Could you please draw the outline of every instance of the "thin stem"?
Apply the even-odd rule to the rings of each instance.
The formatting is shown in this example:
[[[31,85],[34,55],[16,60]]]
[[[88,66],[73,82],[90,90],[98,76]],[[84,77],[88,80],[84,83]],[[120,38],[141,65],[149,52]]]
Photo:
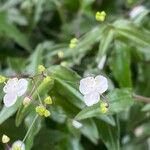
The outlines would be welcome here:
[[[34,124],[38,117],[38,115],[36,115],[34,119],[27,132],[26,135],[25,134],[23,141],[22,139],[22,143],[24,143],[26,139],[32,128]],[[22,146],[22,145],[21,144],[21,146]]]
[[[150,103],[150,98],[139,95],[133,94],[133,97],[135,101],[141,102]]]

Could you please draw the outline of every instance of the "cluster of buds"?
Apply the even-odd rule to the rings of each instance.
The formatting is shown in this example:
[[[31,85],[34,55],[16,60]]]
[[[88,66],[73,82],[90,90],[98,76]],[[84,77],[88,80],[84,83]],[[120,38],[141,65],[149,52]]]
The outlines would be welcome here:
[[[105,20],[106,16],[106,15],[105,11],[101,11],[101,12],[98,11],[97,13],[96,11],[95,18],[98,22],[99,21],[103,22]]]
[[[46,106],[45,106],[41,104],[42,105],[40,105],[36,107],[36,111],[40,116],[49,117],[51,115],[50,111],[46,109]],[[45,105],[51,105],[52,104],[52,100],[50,96],[49,96],[45,98],[44,101]]]
[[[47,110],[45,106],[41,105],[40,105],[36,107],[36,112],[41,116],[49,117],[50,115],[50,111]]]
[[[69,48],[71,48],[71,49],[76,47],[77,43],[78,43],[78,39],[76,38],[74,38],[70,40]]]
[[[47,105],[51,105],[52,103],[52,98],[49,96],[44,99],[44,103]]]
[[[42,73],[45,72],[46,68],[42,65],[39,65],[38,68],[38,73]]]
[[[103,101],[100,105],[100,109],[101,113],[106,113],[108,110],[108,103],[104,102]]]

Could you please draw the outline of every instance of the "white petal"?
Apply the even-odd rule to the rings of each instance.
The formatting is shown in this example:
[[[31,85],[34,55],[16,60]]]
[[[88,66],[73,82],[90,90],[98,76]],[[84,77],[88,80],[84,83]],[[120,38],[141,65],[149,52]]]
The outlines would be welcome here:
[[[96,83],[95,87],[95,91],[99,92],[101,94],[105,92],[108,88],[108,83],[107,78],[101,75],[99,75],[95,77],[95,81]]]
[[[17,94],[18,96],[22,96],[26,91],[28,86],[28,81],[25,79],[19,79],[17,89]]]
[[[15,141],[12,146],[12,147],[16,147],[16,146],[22,149],[19,150],[25,150],[25,145],[22,141],[18,140],[19,141]]]
[[[73,120],[72,123],[73,126],[78,129],[82,127],[83,126],[79,121]]]
[[[17,99],[17,95],[14,93],[8,93],[6,94],[5,94],[4,98],[3,102],[4,100],[4,105],[7,107],[9,107],[15,104],[15,103]]]
[[[4,92],[7,93],[13,93],[16,89],[18,83],[18,79],[16,78],[11,78],[13,79],[9,79],[3,89]]]
[[[87,78],[82,78],[84,79],[80,80],[80,84],[79,89],[81,93],[85,95],[86,94],[88,94],[92,92],[95,85],[95,79],[92,77],[85,77]]]
[[[100,96],[98,92],[92,92],[92,93],[85,95],[84,98],[85,103],[87,106],[91,106],[99,102],[100,98]]]

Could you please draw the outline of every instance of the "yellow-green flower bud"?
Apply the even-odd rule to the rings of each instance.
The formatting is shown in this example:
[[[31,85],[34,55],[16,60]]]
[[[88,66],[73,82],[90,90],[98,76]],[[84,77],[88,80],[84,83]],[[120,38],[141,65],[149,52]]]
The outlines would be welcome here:
[[[101,114],[102,113],[106,113],[108,110],[108,108],[104,107],[100,107]]]
[[[10,140],[10,138],[6,135],[4,134],[2,137],[2,143],[8,143]]]
[[[42,81],[46,83],[51,81],[52,79],[52,78],[48,76],[44,78],[45,79]]]
[[[65,61],[62,61],[60,65],[64,67],[65,67],[69,64]]]
[[[29,97],[25,97],[23,101],[23,105],[26,107],[31,103],[31,99]]]
[[[76,47],[76,44],[70,43],[69,45],[69,49],[70,47],[71,49]]]
[[[4,83],[5,82],[7,78],[1,75],[0,76],[0,83]]]
[[[106,113],[108,110],[108,104],[106,102],[102,102],[100,105],[100,109],[101,113]]]
[[[69,48],[75,48],[77,44],[78,40],[75,38],[74,38],[70,40]]]
[[[96,12],[95,17],[96,20],[98,21],[102,21],[102,23],[105,19],[106,15],[105,11],[101,11],[103,12]]]
[[[77,38],[72,38],[74,39],[71,39],[70,43],[75,44],[79,41],[78,40]]]
[[[48,105],[52,104],[52,98],[49,96],[45,98],[44,101],[45,104],[50,104]]]
[[[43,116],[45,112],[46,108],[43,106],[41,105],[36,107],[36,112],[41,116]]]
[[[100,105],[100,107],[106,107],[107,109],[108,105],[106,102],[102,102]]]
[[[41,73],[45,71],[47,69],[42,65],[38,65],[38,73]]]
[[[51,115],[50,111],[46,110],[45,109],[44,115],[45,117],[49,117]]]

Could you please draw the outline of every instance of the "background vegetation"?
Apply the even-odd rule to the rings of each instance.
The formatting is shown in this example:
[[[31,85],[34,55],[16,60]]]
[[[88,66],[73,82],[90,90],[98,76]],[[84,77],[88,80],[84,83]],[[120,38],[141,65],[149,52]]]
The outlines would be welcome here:
[[[25,142],[27,150],[46,150],[50,149],[57,150],[119,150],[146,150],[150,149],[150,98],[150,62],[150,21],[149,13],[150,1],[142,0],[61,0],[0,0],[0,73],[7,76],[20,75],[28,74],[32,75],[36,74],[38,65],[42,64],[48,68],[49,75],[54,78],[54,84],[42,87],[40,91],[40,96],[51,95],[53,99],[53,104],[50,108],[51,114],[51,118],[38,118]],[[0,136],[5,133],[10,136],[12,142],[18,139],[22,140],[34,117],[36,115],[34,105],[23,111],[22,107],[19,102],[9,109],[4,107],[2,102],[4,94],[2,91],[3,86],[1,83],[0,101],[1,99],[0,110]],[[108,113],[102,115],[99,110],[99,104],[87,108],[83,102],[83,98],[78,89],[81,77],[93,74],[95,75],[102,74],[109,79],[109,90],[106,94],[110,107]],[[95,12],[103,10],[107,13],[106,20],[102,23],[95,21]],[[139,5],[144,5],[144,10],[135,17],[130,17],[131,10]],[[75,117],[83,123],[82,129],[75,129],[70,122]],[[75,37],[79,40],[75,49],[69,49],[70,40]],[[105,54],[106,56],[106,61],[103,69],[99,69],[98,65]],[[4,145],[0,144],[0,149],[4,149]]]

